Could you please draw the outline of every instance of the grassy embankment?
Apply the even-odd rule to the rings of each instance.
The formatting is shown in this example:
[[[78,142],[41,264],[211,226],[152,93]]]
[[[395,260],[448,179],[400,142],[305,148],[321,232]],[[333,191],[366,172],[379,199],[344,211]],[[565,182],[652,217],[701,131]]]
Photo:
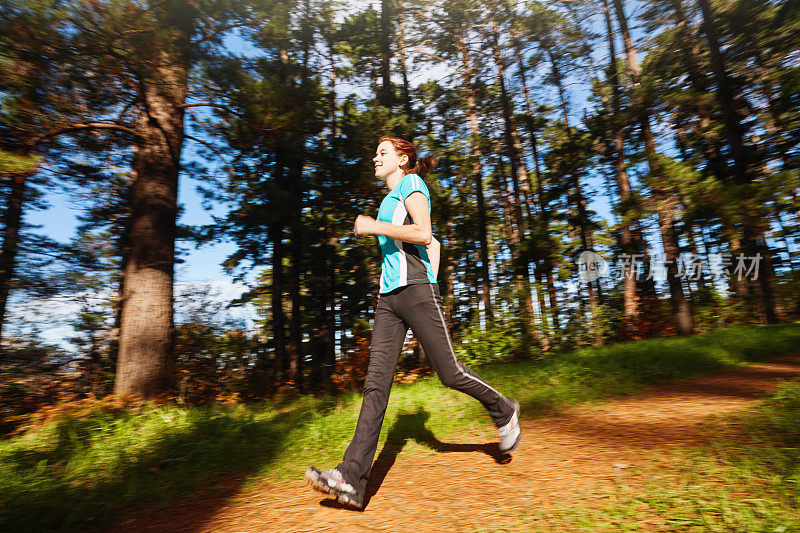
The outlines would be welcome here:
[[[360,393],[352,393],[335,398],[296,397],[287,401],[234,406],[182,407],[171,405],[152,406],[120,412],[98,412],[86,417],[64,418],[0,443],[0,529],[19,531],[85,530],[113,523],[127,512],[146,506],[161,506],[200,488],[213,490],[216,480],[241,479],[242,483],[266,478],[277,481],[298,478],[310,463],[327,468],[337,462],[351,437],[360,404]],[[583,349],[537,361],[481,367],[478,372],[491,384],[522,403],[525,418],[545,414],[572,404],[638,392],[648,386],[797,351],[800,346],[800,323],[763,327],[735,327],[686,338],[668,338],[631,342],[598,349]],[[443,387],[436,378],[394,386],[381,437],[383,443],[388,432],[402,436],[403,454],[432,453],[432,439],[445,439],[469,433],[492,439],[495,435],[489,418],[475,400]]]

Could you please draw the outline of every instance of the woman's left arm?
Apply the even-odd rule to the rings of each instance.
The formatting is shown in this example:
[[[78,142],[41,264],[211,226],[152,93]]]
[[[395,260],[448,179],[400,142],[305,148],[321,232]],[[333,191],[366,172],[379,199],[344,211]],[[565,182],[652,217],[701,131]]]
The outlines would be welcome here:
[[[396,225],[386,222],[376,220],[370,216],[359,215],[356,219],[354,226],[355,235],[364,235],[375,234],[402,241],[426,246],[432,242],[432,231],[428,200],[422,192],[417,191],[410,194],[405,201],[406,208],[414,223],[403,225]]]

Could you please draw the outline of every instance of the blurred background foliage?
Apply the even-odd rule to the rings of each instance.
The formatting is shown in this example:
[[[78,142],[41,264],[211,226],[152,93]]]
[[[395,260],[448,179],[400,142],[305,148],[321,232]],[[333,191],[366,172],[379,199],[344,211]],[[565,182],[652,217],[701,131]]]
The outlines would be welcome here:
[[[247,401],[294,392],[325,393],[362,386],[380,265],[378,246],[351,233],[356,213],[374,214],[384,191],[372,174],[371,157],[380,134],[406,137],[441,161],[427,180],[433,197],[434,234],[444,245],[439,281],[458,355],[469,364],[556,357],[569,350],[635,339],[706,332],[731,324],[770,324],[800,317],[800,10],[794,0],[638,0],[534,1],[390,0],[353,4],[322,0],[224,2],[8,0],[0,8],[0,204],[3,234],[0,255],[0,378],[3,430],[14,431],[37,410],[59,402],[116,393],[171,398],[180,402]],[[214,294],[206,287],[174,288],[174,269],[190,247],[232,242],[234,249],[223,265],[233,280],[249,284],[238,299]],[[26,214],[46,208],[48,193],[68,193],[81,224],[70,242],[57,242],[26,223]],[[184,226],[175,194],[179,183],[197,187],[215,220],[206,226]],[[577,257],[589,248],[609,260],[609,274],[589,283],[581,280]],[[54,312],[72,315],[71,352],[44,340]],[[410,336],[400,363],[403,377],[430,373],[422,347]],[[736,276],[738,257],[760,257],[757,278]],[[256,311],[253,325],[231,318],[230,308],[246,305]],[[687,275],[691,256],[706,262],[702,277]],[[635,255],[642,261],[639,279],[622,259]],[[730,260],[713,276],[708,263],[712,255]],[[13,311],[25,326],[10,330],[7,321]],[[663,277],[650,267],[653,260],[666,260]]]

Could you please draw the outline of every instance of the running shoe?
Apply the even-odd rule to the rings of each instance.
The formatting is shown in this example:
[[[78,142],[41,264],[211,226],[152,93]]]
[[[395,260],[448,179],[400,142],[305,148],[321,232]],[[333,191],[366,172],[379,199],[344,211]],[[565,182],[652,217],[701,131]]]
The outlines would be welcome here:
[[[500,438],[499,449],[501,453],[510,453],[516,449],[521,439],[521,432],[518,419],[520,411],[520,406],[518,402],[513,401],[514,408],[514,412],[510,421],[498,429],[498,433]]]
[[[345,480],[342,474],[336,468],[322,471],[311,466],[306,472],[305,479],[312,488],[326,494],[332,495],[342,504],[359,510],[363,508],[363,497],[349,484]]]
[[[305,479],[310,486],[314,489],[318,491],[330,495],[331,491],[326,482],[322,479],[322,471],[314,467],[309,467],[305,474]]]

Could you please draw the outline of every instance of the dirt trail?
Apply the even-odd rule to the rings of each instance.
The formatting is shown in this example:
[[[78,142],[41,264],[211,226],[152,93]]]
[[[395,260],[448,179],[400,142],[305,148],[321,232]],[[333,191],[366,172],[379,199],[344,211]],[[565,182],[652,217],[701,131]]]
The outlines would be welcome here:
[[[217,496],[202,495],[160,511],[142,513],[114,531],[145,532],[210,532],[316,531],[349,532],[374,531],[473,531],[477,525],[487,528],[501,527],[505,518],[536,509],[557,509],[607,492],[631,476],[637,465],[669,453],[670,449],[700,444],[705,439],[701,427],[719,416],[744,407],[772,389],[780,379],[789,379],[800,373],[800,354],[661,387],[642,395],[619,399],[597,406],[581,406],[553,418],[525,421],[523,412],[523,440],[506,464],[492,453],[496,445],[481,438],[463,437],[452,443],[434,443],[440,453],[431,456],[407,457],[384,449],[373,468],[372,495],[364,512],[346,510],[307,487],[301,478],[291,484],[267,484],[240,492],[235,482],[229,491],[221,490]]]

